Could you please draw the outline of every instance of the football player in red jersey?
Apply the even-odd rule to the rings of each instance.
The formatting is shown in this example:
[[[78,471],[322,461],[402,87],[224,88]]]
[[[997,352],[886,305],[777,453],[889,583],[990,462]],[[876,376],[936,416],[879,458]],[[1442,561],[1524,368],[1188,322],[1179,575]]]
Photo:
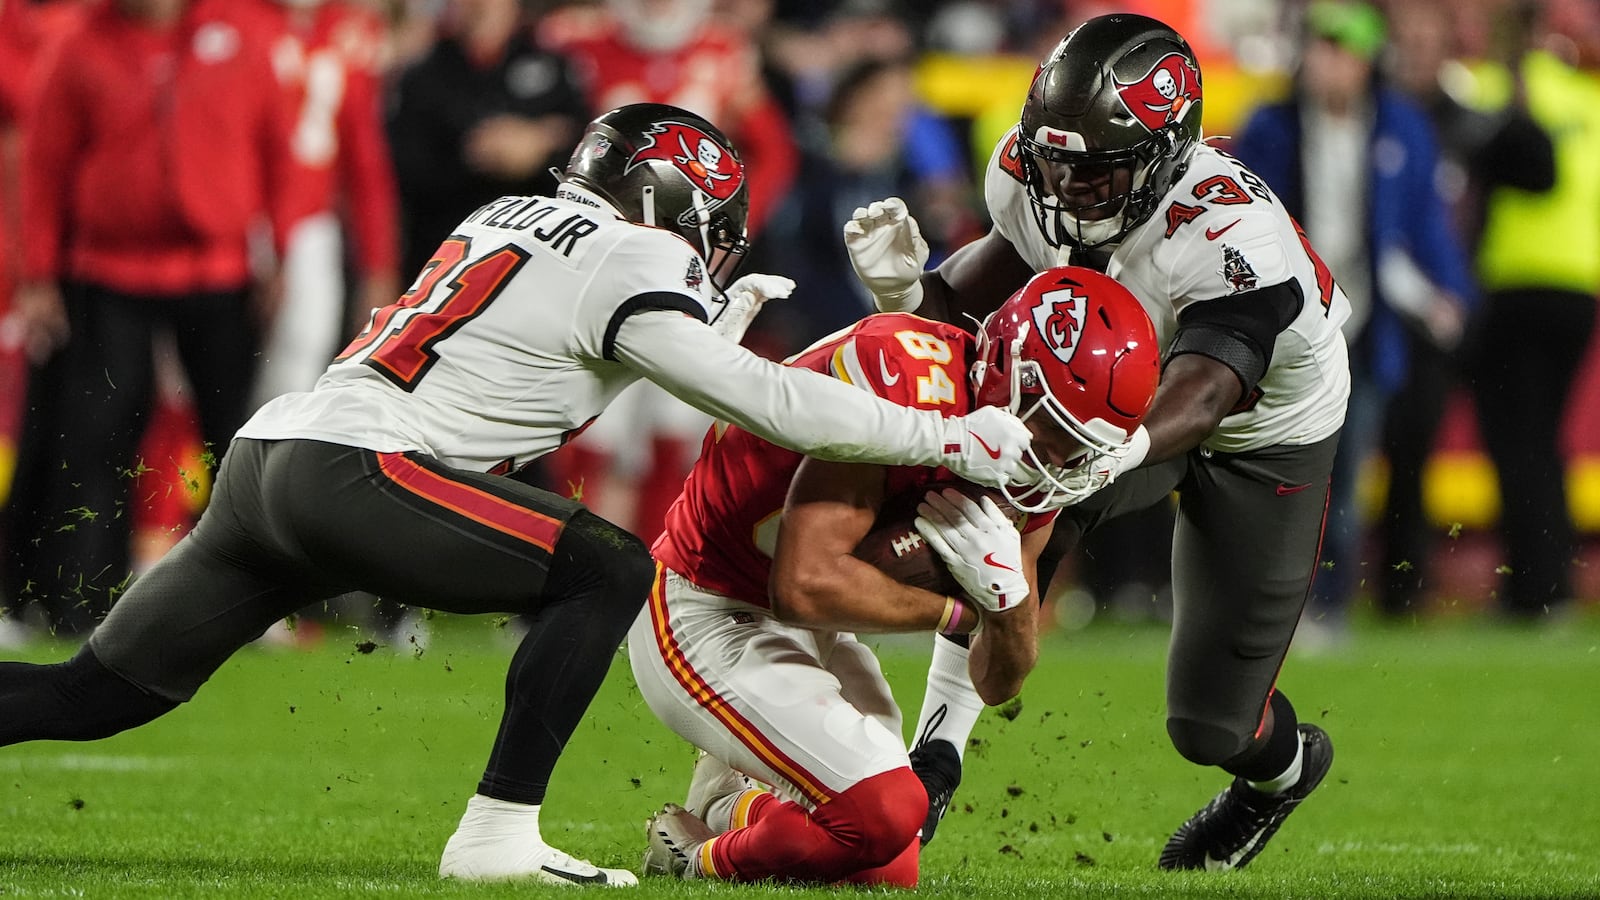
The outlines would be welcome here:
[[[926,248],[900,200],[870,204],[845,225],[846,247],[880,310],[913,310],[949,322],[986,313],[1032,273],[1067,260],[1100,268],[1129,288],[1150,314],[1166,357],[1157,398],[1115,485],[1063,513],[1042,569],[1098,522],[1180,495],[1171,571],[1175,617],[1167,663],[1167,731],[1176,750],[1194,764],[1219,767],[1235,779],[1216,799],[1177,830],[1157,859],[1162,869],[1234,868],[1246,865],[1332,766],[1332,743],[1318,726],[1302,722],[1275,683],[1316,569],[1331,469],[1349,395],[1350,371],[1340,325],[1351,315],[1348,300],[1280,201],[1258,175],[1202,140],[1200,64],[1184,38],[1162,23],[1136,14],[1090,18],[1050,53],[1033,80],[1017,126],[996,145],[983,186],[994,229],[925,274]],[[981,707],[964,680],[964,650],[938,638],[913,759],[932,799],[923,837],[930,838],[960,777],[960,754]]]
[[[852,554],[888,499],[949,477],[942,469],[821,461],[720,422],[707,433],[700,457],[653,548],[659,570],[647,609],[630,631],[630,658],[642,693],[659,718],[703,751],[684,807],[669,805],[649,823],[645,872],[746,881],[768,879],[915,885],[926,798],[900,737],[900,714],[875,659],[853,633],[928,631],[975,635],[971,656],[972,681],[987,704],[1014,697],[1036,657],[1034,566],[1059,506],[1094,492],[1126,450],[1154,394],[1159,369],[1153,326],[1131,293],[1099,272],[1069,267],[1043,271],[989,318],[976,338],[957,327],[906,314],[874,315],[802,352],[790,365],[826,374],[901,405],[953,414],[992,404],[1014,409],[1032,430],[1032,487],[1002,489],[1014,505],[1035,514],[1015,528],[988,496],[978,502],[952,489],[926,495],[916,528],[947,563],[964,596],[954,598],[902,583]]]

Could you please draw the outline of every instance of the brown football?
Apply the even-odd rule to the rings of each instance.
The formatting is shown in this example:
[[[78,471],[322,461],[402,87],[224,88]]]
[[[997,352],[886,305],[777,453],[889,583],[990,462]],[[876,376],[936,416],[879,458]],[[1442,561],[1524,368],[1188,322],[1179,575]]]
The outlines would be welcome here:
[[[854,556],[870,563],[901,583],[942,594],[961,594],[961,589],[940,557],[927,543],[914,526],[917,506],[930,491],[952,488],[976,499],[986,494],[1015,522],[1021,520],[1025,514],[1010,505],[999,491],[960,480],[947,480],[917,487],[886,500],[873,526],[853,551]]]

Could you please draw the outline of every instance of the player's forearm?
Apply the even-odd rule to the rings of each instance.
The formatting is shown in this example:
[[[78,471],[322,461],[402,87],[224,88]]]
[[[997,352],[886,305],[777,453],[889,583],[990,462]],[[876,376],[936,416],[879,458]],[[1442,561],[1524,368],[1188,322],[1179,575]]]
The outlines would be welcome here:
[[[1022,260],[1010,243],[996,231],[992,230],[983,237],[965,245],[946,258],[936,269],[924,274],[921,280],[925,305],[930,311],[918,310],[919,314],[951,323],[972,331],[1034,274],[1032,268]]]
[[[1185,354],[1173,358],[1165,368],[1150,411],[1143,423],[1150,435],[1150,448],[1145,458],[1146,465],[1175,458],[1195,448],[1214,431],[1239,400],[1240,383],[1233,371],[1217,361],[1198,354]]]
[[[1036,663],[1039,599],[1038,560],[1054,529],[1052,523],[1022,535],[1023,561],[1030,589],[1028,597],[1017,607],[1002,613],[989,614],[985,617],[983,630],[973,638],[969,660],[969,675],[980,697],[990,706],[1002,703],[1018,694],[1025,679]]]
[[[998,705],[1019,694],[1026,677],[1037,662],[1037,626],[1038,602],[1031,598],[1017,608],[1006,612],[986,615],[983,628],[973,639],[969,659],[969,675],[981,699],[988,705]]]
[[[651,312],[630,316],[618,330],[616,358],[701,411],[738,426],[770,442],[815,458],[897,465],[937,465],[943,463],[940,415],[897,405],[816,372],[778,365],[723,339],[703,325],[675,312]]]
[[[929,319],[961,325],[950,318],[951,301],[953,297],[953,292],[938,270],[930,270],[923,273],[919,280],[922,286],[922,301],[914,312],[918,315]]]
[[[776,569],[771,598],[774,612],[781,621],[810,628],[867,633],[901,633],[934,631],[946,624],[947,597],[896,582],[877,568],[854,557],[843,556],[827,564],[805,566],[805,571]],[[956,633],[969,632],[978,622],[975,603],[965,602]]]

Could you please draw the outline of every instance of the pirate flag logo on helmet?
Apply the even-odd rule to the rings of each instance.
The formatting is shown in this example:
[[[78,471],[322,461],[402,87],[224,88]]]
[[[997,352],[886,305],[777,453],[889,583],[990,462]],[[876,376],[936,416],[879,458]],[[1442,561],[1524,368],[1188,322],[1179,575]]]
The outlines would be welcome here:
[[[698,189],[720,203],[729,200],[743,184],[744,172],[733,153],[712,137],[694,126],[672,121],[661,121],[652,125],[645,135],[650,142],[636,151],[625,166],[624,174],[645,161],[660,160],[671,163]]]
[[[1141,78],[1131,83],[1117,82],[1118,94],[1124,105],[1144,126],[1153,132],[1182,117],[1185,107],[1202,99],[1198,73],[1189,61],[1181,54],[1174,52],[1163,57]]]

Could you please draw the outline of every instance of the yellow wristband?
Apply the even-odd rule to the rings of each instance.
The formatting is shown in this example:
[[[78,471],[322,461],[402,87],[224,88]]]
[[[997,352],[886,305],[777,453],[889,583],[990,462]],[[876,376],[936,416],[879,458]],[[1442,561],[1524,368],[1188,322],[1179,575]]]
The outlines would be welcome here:
[[[945,609],[940,622],[938,630],[941,634],[950,635],[965,634],[973,632],[979,623],[977,616],[969,610],[964,602],[948,595]]]

